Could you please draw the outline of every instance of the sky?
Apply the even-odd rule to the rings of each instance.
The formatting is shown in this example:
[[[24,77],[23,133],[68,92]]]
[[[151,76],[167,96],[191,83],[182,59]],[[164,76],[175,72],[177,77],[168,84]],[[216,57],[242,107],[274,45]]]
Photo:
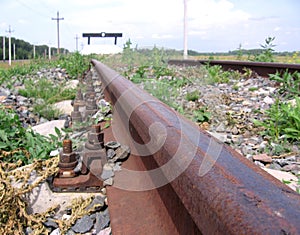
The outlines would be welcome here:
[[[87,44],[87,38],[82,38],[82,33],[123,33],[123,37],[117,39],[117,45],[121,47],[130,39],[134,47],[142,48],[154,46],[179,50],[183,50],[183,30],[184,0],[0,0],[0,36],[8,36],[9,25],[12,31],[11,36],[24,40],[32,44],[40,45],[45,44],[57,48],[57,21],[51,19],[57,17],[57,10],[63,19],[59,21],[60,41],[60,47],[66,48],[71,51],[80,50]],[[300,51],[300,0],[187,0],[188,49],[200,52],[226,52],[237,49],[240,45],[244,49],[260,48],[267,37],[275,37],[276,51]],[[114,38],[91,38],[91,44],[114,44]]]

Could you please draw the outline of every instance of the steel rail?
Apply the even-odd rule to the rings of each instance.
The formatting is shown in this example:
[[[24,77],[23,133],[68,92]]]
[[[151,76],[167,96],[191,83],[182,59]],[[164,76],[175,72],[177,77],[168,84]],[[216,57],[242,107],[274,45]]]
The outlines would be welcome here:
[[[114,186],[107,189],[111,216],[112,231],[116,234],[259,234],[300,234],[300,195],[258,167],[228,146],[223,144],[193,123],[181,116],[166,105],[154,98],[114,71],[96,60],[91,61],[101,79],[105,96],[113,105],[113,117],[112,130],[119,125],[124,127],[123,131],[110,131],[109,138],[118,138],[124,135],[127,130],[131,135],[122,140],[127,144],[136,143],[131,146],[133,152],[142,153],[129,158],[130,164],[124,163],[123,170],[116,174]],[[148,173],[148,178],[141,174],[132,174],[126,167],[134,171],[140,171]],[[144,149],[140,148],[143,144],[148,148],[150,154],[145,157]],[[163,144],[156,149],[155,143],[159,145],[163,135]],[[147,188],[152,181],[152,188]]]
[[[281,73],[287,70],[292,73],[297,72],[295,71],[300,72],[300,64],[293,64],[279,63],[259,62],[241,61],[237,61],[217,60],[170,60],[167,62],[171,65],[192,66],[196,66],[208,64],[213,66],[214,65],[220,65],[225,70],[237,70],[241,72],[245,72],[243,68],[248,68],[257,73],[258,75],[263,76],[267,76],[270,74],[276,74],[274,73],[279,72]]]

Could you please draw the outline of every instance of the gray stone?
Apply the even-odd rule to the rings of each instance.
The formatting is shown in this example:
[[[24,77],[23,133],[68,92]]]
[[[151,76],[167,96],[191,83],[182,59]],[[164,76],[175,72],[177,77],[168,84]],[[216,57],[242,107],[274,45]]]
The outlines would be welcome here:
[[[121,145],[115,152],[116,152],[116,157],[114,157],[120,160],[126,159],[129,155],[130,153],[130,149],[129,147],[125,145]]]
[[[86,210],[88,210],[94,207],[96,211],[100,211],[103,207],[105,203],[104,204],[105,198],[106,197],[102,197],[98,195],[98,196],[95,197],[90,205],[86,207]]]
[[[0,91],[0,96],[8,96],[12,93],[11,92],[9,89],[3,88],[1,86]]]
[[[259,161],[254,161],[254,164],[260,167],[264,167],[264,164]]]
[[[112,186],[114,181],[113,178],[109,178],[103,181],[104,186],[107,185]]]
[[[67,235],[76,235],[76,233],[71,229],[69,229],[66,234]]]
[[[79,80],[71,80],[67,82],[66,85],[66,89],[76,89],[79,83]]]
[[[225,142],[227,139],[227,134],[223,133],[219,133],[213,132],[208,131],[208,133],[214,137],[222,142]]]
[[[110,221],[109,217],[102,213],[96,213],[96,219],[95,228],[97,233],[100,232],[100,231],[108,226]]]
[[[47,220],[43,223],[44,225],[45,226],[49,228],[54,228],[54,229],[58,228],[58,224],[52,219],[51,218],[47,218]]]
[[[266,154],[261,154],[257,155],[254,155],[253,158],[254,161],[259,161],[265,163],[272,163],[272,157],[271,157]]]
[[[61,101],[57,103],[54,104],[54,107],[60,111],[60,112],[64,114],[71,115],[71,113],[73,110],[73,106],[71,105],[71,101],[73,100],[64,100],[66,101]]]
[[[233,133],[231,134],[237,135],[239,132],[238,128],[235,126],[234,126],[231,131]]]
[[[65,121],[66,120],[54,120],[52,121],[51,121],[32,127],[33,130],[42,135],[48,136],[50,134],[56,135],[55,128],[56,126],[58,129],[62,129],[64,127]]]
[[[275,162],[277,162],[281,167],[285,167],[284,166],[289,164],[289,162],[285,159],[276,159]]]
[[[274,162],[270,164],[269,168],[275,170],[282,170],[282,168],[278,163]]]
[[[57,228],[51,232],[50,235],[60,235],[61,233],[60,234],[60,230],[61,229]]]
[[[300,166],[296,164],[287,164],[289,165],[285,165],[285,166],[281,168],[285,171],[293,171],[294,172],[295,171],[296,172],[300,170]]]
[[[26,235],[34,234],[33,233],[33,229],[32,231],[31,227],[26,227],[25,232]]]
[[[86,215],[81,218],[77,220],[74,226],[72,226],[72,230],[76,233],[85,233],[89,231],[90,231],[93,226],[93,220],[87,215]]]
[[[273,104],[274,102],[274,100],[268,96],[267,96],[263,99],[263,103],[264,102],[267,104]]]
[[[106,143],[105,146],[110,149],[118,149],[116,148],[120,147],[120,143],[119,143],[115,141],[110,141]]]
[[[224,123],[220,123],[216,128],[216,132],[225,132],[226,131],[226,127],[225,127]]]
[[[114,150],[112,149],[108,149],[107,152],[107,157],[108,159],[112,159],[116,154]]]
[[[121,162],[116,162],[113,167],[113,171],[120,171],[121,169]]]
[[[99,235],[110,235],[111,233],[111,229],[112,228],[108,227],[102,230],[98,233],[96,234]]]
[[[101,176],[102,179],[105,180],[114,176],[113,168],[108,164],[105,164],[103,167],[102,173]]]

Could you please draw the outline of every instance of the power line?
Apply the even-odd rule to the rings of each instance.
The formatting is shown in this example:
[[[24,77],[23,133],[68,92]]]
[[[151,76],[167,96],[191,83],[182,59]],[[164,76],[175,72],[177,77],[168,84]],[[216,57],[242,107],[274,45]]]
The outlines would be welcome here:
[[[60,20],[64,20],[64,18],[59,18],[59,11],[57,11],[57,18],[52,18],[52,20],[56,20],[57,22],[57,32],[58,42],[57,53],[60,54],[60,46],[59,31],[59,22]]]
[[[41,12],[41,11],[34,8],[30,6],[19,0],[17,0],[18,3],[22,5],[24,6],[22,7],[24,7],[39,14],[40,15],[45,17],[45,16],[49,17],[50,16],[43,13],[45,12]]]

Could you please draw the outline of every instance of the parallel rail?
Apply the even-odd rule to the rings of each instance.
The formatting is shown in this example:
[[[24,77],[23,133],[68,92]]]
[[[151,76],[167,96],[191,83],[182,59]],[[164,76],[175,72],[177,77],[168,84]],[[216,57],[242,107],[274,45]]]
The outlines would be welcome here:
[[[243,70],[244,68],[248,68],[257,73],[258,75],[263,76],[267,76],[270,74],[276,74],[274,73],[279,72],[281,73],[287,70],[292,73],[296,72],[300,72],[300,64],[296,64],[276,63],[258,62],[242,61],[238,61],[216,60],[170,60],[167,62],[171,65],[192,66],[206,65],[204,64],[214,65],[218,65],[222,66],[224,70],[237,70],[241,72],[245,72]]]
[[[113,106],[113,122],[111,127],[107,129],[105,135],[106,141],[115,139],[131,147],[132,155],[123,165],[123,169],[115,175],[115,181],[113,187],[107,188],[112,230],[114,234],[300,234],[300,196],[288,187],[245,158],[228,146],[223,144],[193,123],[186,119],[158,100],[139,88],[116,72],[96,60],[91,61],[101,79],[106,99],[110,101]]]

